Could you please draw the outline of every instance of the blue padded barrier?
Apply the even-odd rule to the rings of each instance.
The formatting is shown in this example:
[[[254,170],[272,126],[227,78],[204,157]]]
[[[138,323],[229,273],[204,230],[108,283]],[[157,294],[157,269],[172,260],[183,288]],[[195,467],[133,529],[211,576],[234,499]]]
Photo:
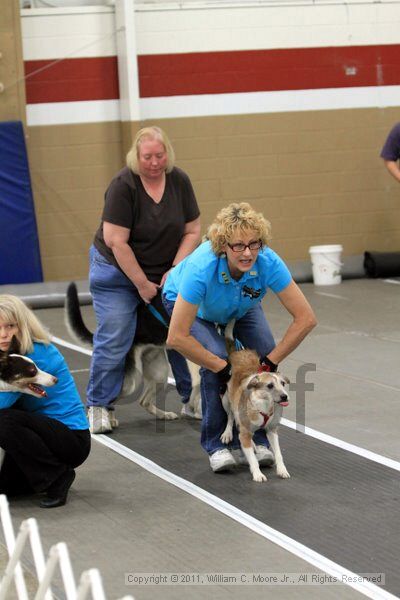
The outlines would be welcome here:
[[[27,283],[39,282],[43,281],[40,253],[27,154],[22,123],[18,121],[0,122],[0,257],[0,284]]]

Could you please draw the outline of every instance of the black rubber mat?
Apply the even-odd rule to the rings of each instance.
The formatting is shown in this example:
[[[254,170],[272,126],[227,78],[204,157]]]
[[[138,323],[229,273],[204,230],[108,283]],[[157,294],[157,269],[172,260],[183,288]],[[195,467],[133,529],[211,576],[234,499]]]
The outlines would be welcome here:
[[[208,458],[200,446],[200,423],[185,419],[167,422],[157,421],[134,401],[125,401],[116,407],[121,426],[109,436],[118,442],[150,459],[171,472],[191,482],[235,506],[255,518],[355,573],[384,573],[386,581],[385,590],[400,596],[400,575],[398,567],[398,546],[400,539],[400,520],[398,516],[398,503],[400,499],[400,485],[398,472],[336,447],[284,427],[280,431],[281,448],[291,479],[285,480],[278,478],[273,469],[265,470],[269,481],[261,484],[253,482],[248,468],[244,466],[229,474],[213,474],[209,467]],[[90,358],[61,348],[72,370],[88,367]],[[168,410],[180,410],[180,404],[174,388],[170,387],[164,401]],[[74,374],[84,399],[88,373]]]

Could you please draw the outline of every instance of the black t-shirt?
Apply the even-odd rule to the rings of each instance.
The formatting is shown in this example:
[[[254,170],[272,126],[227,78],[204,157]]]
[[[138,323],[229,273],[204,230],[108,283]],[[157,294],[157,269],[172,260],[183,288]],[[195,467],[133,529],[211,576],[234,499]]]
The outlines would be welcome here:
[[[171,173],[167,173],[164,193],[160,202],[156,203],[146,192],[139,176],[134,174],[129,168],[125,166],[111,182],[105,194],[105,203],[103,211],[101,224],[95,235],[94,244],[98,251],[115,266],[119,267],[111,249],[104,243],[103,228],[103,221],[130,229],[130,235],[128,243],[132,249],[139,264],[150,281],[158,283],[165,272],[170,269],[181,241],[186,223],[192,221],[198,217],[200,213],[192,186],[189,178],[181,169],[174,167]]]

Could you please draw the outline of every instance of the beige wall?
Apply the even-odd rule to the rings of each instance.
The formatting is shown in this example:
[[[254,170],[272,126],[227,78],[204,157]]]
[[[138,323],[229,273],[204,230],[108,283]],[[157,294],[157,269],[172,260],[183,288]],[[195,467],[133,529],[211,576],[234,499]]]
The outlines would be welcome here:
[[[0,60],[0,121],[15,120],[19,120],[25,123],[25,95],[24,70],[22,56],[21,27],[20,23],[19,4],[16,0],[0,0],[0,51],[1,55]]]
[[[32,127],[28,129],[28,150],[44,277],[44,281],[57,281],[87,278],[88,264],[87,252],[98,224],[103,204],[104,191],[112,177],[122,166],[121,142],[121,129],[119,123],[103,123],[97,124]]]
[[[288,261],[308,258],[308,247],[315,244],[342,243],[345,255],[360,255],[366,250],[400,250],[400,188],[384,169],[379,153],[390,127],[400,118],[398,109],[345,110],[202,118],[168,119],[156,122],[169,133],[177,155],[177,163],[191,176],[201,209],[204,229],[219,208],[231,202],[248,200],[271,220],[273,235],[272,246]],[[124,163],[124,156],[130,142],[131,132],[136,131],[138,124],[105,123],[89,125],[73,125],[29,128],[29,153],[45,280],[66,280],[87,277],[87,251],[100,218],[104,192],[111,178]]]
[[[389,250],[400,249],[400,188],[384,169],[378,154],[390,127],[398,120],[398,110],[373,110],[369,109],[272,114],[228,117],[211,119],[183,119],[179,121],[165,121],[161,124],[171,135],[181,165],[191,176],[201,203],[203,222],[209,222],[218,208],[233,201],[248,200],[272,221],[273,247],[287,260],[307,258],[309,245],[341,242],[347,255],[360,254],[366,249]]]

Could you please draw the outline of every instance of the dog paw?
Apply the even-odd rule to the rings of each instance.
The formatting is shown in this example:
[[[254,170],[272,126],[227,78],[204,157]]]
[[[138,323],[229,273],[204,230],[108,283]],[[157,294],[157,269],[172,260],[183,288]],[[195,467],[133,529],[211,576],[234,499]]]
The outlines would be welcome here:
[[[172,412],[165,412],[165,414],[163,418],[166,420],[173,420],[178,419],[178,415],[176,413]]]
[[[277,475],[282,478],[286,478],[284,479],[290,478],[290,474],[289,473],[286,469],[285,467],[284,467],[277,470]]]
[[[233,437],[232,433],[230,431],[229,433],[225,432],[220,436],[220,440],[225,444],[229,444],[232,441]]]
[[[253,473],[253,480],[257,482],[260,482],[267,481],[267,477],[260,471]]]

